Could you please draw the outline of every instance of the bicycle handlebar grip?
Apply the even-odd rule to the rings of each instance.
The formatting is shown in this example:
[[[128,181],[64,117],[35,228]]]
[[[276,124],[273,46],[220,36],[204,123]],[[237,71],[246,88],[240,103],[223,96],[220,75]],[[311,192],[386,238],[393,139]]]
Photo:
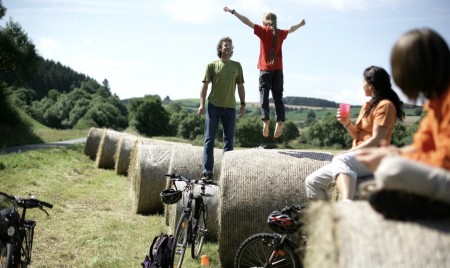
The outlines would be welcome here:
[[[42,205],[46,207],[51,208],[53,207],[53,205],[44,201],[39,201]]]

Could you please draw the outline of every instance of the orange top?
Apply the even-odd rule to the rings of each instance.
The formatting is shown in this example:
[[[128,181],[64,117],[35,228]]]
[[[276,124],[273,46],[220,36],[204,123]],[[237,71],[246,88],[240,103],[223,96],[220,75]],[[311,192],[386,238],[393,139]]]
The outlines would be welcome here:
[[[389,100],[385,99],[380,101],[376,107],[374,107],[368,116],[364,117],[364,114],[368,108],[369,102],[366,102],[361,109],[355,125],[357,128],[357,137],[353,141],[353,148],[368,139],[372,137],[373,133],[373,127],[375,124],[379,126],[385,127],[389,129],[389,131],[385,139],[389,144],[397,121],[397,112],[395,107],[393,103]]]
[[[417,151],[413,153],[404,154],[405,157],[410,159],[419,161],[432,166],[442,167],[450,171],[450,86],[443,95],[430,101],[423,106],[426,111],[426,114],[422,120],[418,129],[414,136],[413,145]]]

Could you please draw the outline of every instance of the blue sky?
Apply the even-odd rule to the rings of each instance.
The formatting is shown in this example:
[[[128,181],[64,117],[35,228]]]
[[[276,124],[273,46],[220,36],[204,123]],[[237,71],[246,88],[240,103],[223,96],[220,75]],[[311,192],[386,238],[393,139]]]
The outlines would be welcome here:
[[[227,35],[233,39],[234,49],[233,60],[241,62],[244,71],[247,102],[259,101],[258,84],[259,71],[256,66],[260,42],[251,29],[229,13],[225,13],[221,8],[228,6],[237,10],[255,23],[261,23],[262,14],[267,11],[275,12],[278,17],[278,27],[286,29],[305,18],[307,24],[286,38],[283,48],[285,85],[285,96],[298,96],[318,98],[360,105],[366,101],[361,85],[363,69],[371,65],[383,66],[390,73],[389,56],[392,45],[399,36],[408,30],[419,27],[430,27],[437,31],[450,43],[450,0],[280,0],[276,1],[256,0],[226,1],[216,0],[65,0],[1,0],[8,11],[1,25],[10,17],[21,25],[44,58],[57,61],[100,82],[107,78],[112,91],[122,99],[147,95],[168,96],[172,99],[198,98],[206,65],[210,61],[217,59],[215,48],[219,39]],[[394,87],[404,101],[408,100]]]

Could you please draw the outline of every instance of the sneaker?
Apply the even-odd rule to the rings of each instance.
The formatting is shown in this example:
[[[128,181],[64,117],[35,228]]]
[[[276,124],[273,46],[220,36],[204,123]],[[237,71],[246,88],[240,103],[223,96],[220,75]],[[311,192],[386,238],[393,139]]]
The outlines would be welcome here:
[[[203,173],[202,175],[202,179],[212,180],[213,174],[214,173]]]
[[[387,219],[406,221],[411,220],[423,220],[427,219],[432,220],[450,218],[450,204],[419,195],[396,190],[383,190],[377,190],[370,193],[368,200],[373,209],[380,213]]]

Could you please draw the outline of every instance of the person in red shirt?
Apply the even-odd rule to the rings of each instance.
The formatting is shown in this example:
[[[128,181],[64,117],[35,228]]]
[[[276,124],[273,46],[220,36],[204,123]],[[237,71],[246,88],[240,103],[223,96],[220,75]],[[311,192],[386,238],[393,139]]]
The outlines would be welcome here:
[[[388,218],[403,220],[411,219],[434,218],[450,217],[450,52],[447,43],[437,32],[428,28],[413,29],[401,36],[394,45],[391,54],[391,66],[394,81],[408,98],[415,101],[420,98],[425,98],[429,100],[424,106],[426,113],[421,122],[417,131],[414,135],[412,144],[401,148],[390,146],[360,150],[355,158],[374,172],[375,182],[373,189],[369,189],[369,201],[373,208]]]
[[[271,90],[275,106],[275,116],[276,126],[274,134],[274,139],[281,136],[285,119],[285,109],[283,101],[283,86],[284,80],[283,76],[282,45],[288,34],[295,32],[295,31],[306,24],[304,18],[297,24],[293,25],[287,30],[278,29],[277,24],[277,18],[276,14],[269,12],[265,13],[263,17],[263,25],[254,24],[246,17],[238,13],[236,10],[224,6],[224,11],[233,14],[246,25],[254,30],[254,34],[258,36],[260,40],[260,52],[257,67],[260,71],[259,84],[261,112],[262,113],[263,127],[262,136],[269,137],[269,127],[270,123],[269,114],[269,94]]]

